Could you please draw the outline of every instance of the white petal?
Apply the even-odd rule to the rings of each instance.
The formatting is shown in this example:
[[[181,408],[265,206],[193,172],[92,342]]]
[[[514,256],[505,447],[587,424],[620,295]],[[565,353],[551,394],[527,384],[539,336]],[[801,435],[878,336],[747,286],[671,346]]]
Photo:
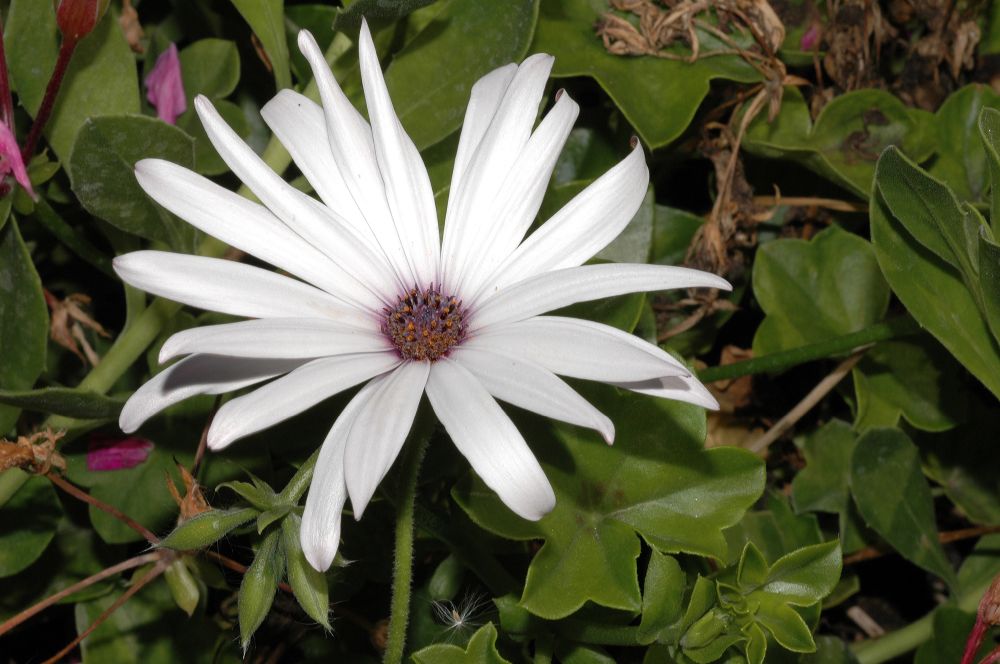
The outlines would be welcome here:
[[[731,286],[725,279],[710,273],[682,267],[636,264],[613,263],[566,268],[536,275],[479,299],[479,303],[466,304],[471,312],[470,329],[474,331],[490,326],[524,319],[578,302],[588,301],[636,292],[699,287],[730,290]]]
[[[526,359],[560,375],[605,382],[650,380],[666,376],[689,375],[689,371],[677,360],[661,349],[635,336],[603,324],[574,318],[539,316],[525,320],[493,327],[477,333],[463,343],[463,347],[482,349]]]
[[[283,89],[262,107],[261,114],[265,121],[291,155],[296,165],[313,187],[325,204],[374,245],[374,239],[363,216],[340,173],[330,148],[325,118],[322,107],[303,95],[291,89]]]
[[[427,394],[435,412],[459,450],[469,461],[475,471],[511,510],[523,518],[534,521],[540,519],[555,506],[555,495],[541,467],[515,426],[479,381],[457,362],[443,358],[434,363],[426,387]]]
[[[333,264],[329,258],[310,245],[283,223],[266,208],[220,186],[204,177],[176,164],[158,159],[144,159],[135,165],[136,180],[147,194],[168,210],[204,232],[228,244],[305,280],[334,294],[340,291],[343,278],[342,271]]]
[[[363,18],[359,40],[359,59],[363,86],[374,139],[375,154],[384,185],[388,206],[412,269],[421,285],[438,281],[439,241],[437,215],[429,176],[417,149],[399,122],[391,102],[367,23]]]
[[[487,290],[501,289],[542,272],[577,266],[590,259],[621,233],[637,212],[646,193],[649,177],[642,148],[637,143],[630,155],[583,190],[524,241],[485,284]]]
[[[181,331],[169,337],[160,350],[159,361],[163,362],[180,355],[192,353],[204,353],[223,354],[238,357],[274,358],[314,358],[352,353],[388,352],[395,348],[376,326],[360,326],[335,320],[294,318],[270,318],[198,327]]]
[[[364,408],[360,411],[349,436],[344,458],[347,488],[356,519],[360,519],[378,485],[391,467],[405,440],[413,422],[426,383],[430,362],[408,362],[392,371],[372,380],[369,384],[375,390]]]
[[[218,152],[234,172],[272,212],[301,237],[328,257],[339,268],[338,281],[341,291],[336,294],[351,302],[368,303],[370,293],[389,303],[404,285],[396,282],[382,256],[374,252],[367,243],[348,223],[334,215],[332,211],[287,183],[277,174],[233,131],[204,96],[195,98],[195,107],[210,139]]]
[[[456,155],[451,183],[451,190],[456,191],[460,189],[470,163],[485,133],[493,121],[498,108],[514,75],[518,69],[517,64],[511,63],[494,70],[479,79],[472,88],[463,123]],[[470,218],[458,219],[448,213],[449,224],[454,223],[456,227],[451,232],[457,231],[457,226],[465,222]],[[449,211],[457,197],[450,196],[448,207]],[[446,236],[449,231],[447,225],[445,230]]]
[[[332,564],[339,546],[342,516],[342,512],[346,499],[346,488],[344,476],[344,451],[349,433],[361,408],[366,404],[371,392],[368,383],[346,406],[334,424],[322,446],[316,463],[305,506],[300,534],[300,541],[305,557],[312,567],[321,572],[326,571]]]
[[[694,376],[670,376],[647,381],[629,382],[611,382],[616,386],[643,394],[695,404],[711,410],[717,410],[720,406],[711,393]]]
[[[126,282],[147,292],[199,308],[234,315],[260,318],[283,317],[301,317],[334,318],[347,320],[364,318],[366,314],[329,294],[301,282],[263,269],[227,260],[150,250],[142,250],[116,257],[113,262],[116,273]]]
[[[370,127],[343,93],[333,76],[316,41],[308,31],[299,32],[298,43],[301,51],[310,65],[321,95],[327,126],[327,136],[335,162],[350,192],[398,279],[408,286],[417,283],[408,263],[387,203],[385,190],[375,155],[374,141]]]
[[[512,356],[463,344],[449,356],[472,373],[491,395],[503,401],[547,417],[597,430],[609,445],[614,439],[614,425],[610,420],[552,372],[536,363]]]
[[[344,390],[394,368],[401,361],[396,353],[364,353],[342,355],[314,360],[248,394],[230,400],[219,409],[212,421],[207,438],[208,447],[214,450],[222,449],[239,439],[283,421]]]
[[[505,91],[503,98],[461,178],[458,187],[453,186],[449,196],[455,198],[454,204],[449,200],[446,229],[454,223],[456,230],[447,232],[442,249],[442,270],[445,287],[453,292],[459,275],[452,272],[458,260],[483,239],[484,228],[478,215],[492,202],[530,136],[547,79],[553,63],[552,55],[536,54],[527,58],[520,66]]]
[[[203,394],[219,394],[240,389],[290,371],[301,365],[303,360],[248,359],[214,355],[194,355],[178,362],[158,373],[131,395],[120,413],[119,426],[126,433],[133,433],[150,417],[168,407],[192,396]]]
[[[579,113],[579,107],[565,92],[541,122],[518,157],[492,203],[480,207],[477,211],[478,221],[484,231],[482,241],[468,247],[469,254],[457,257],[463,263],[456,266],[456,292],[477,292],[485,281],[519,244],[538,213],[553,169]]]

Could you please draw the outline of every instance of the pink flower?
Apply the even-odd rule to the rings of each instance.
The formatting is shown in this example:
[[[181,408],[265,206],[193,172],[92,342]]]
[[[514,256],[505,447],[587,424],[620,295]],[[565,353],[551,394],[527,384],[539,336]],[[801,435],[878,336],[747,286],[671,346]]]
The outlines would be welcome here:
[[[10,128],[0,121],[0,180],[12,172],[17,182],[34,198],[35,197],[17,141]]]
[[[804,51],[811,51],[818,45],[820,36],[820,31],[817,24],[812,24],[803,35],[800,42],[800,48]]]
[[[96,434],[90,437],[87,458],[87,468],[91,471],[108,471],[128,469],[141,464],[147,459],[154,446],[153,442],[137,436],[120,437]]]
[[[177,116],[184,112],[187,107],[182,81],[180,64],[176,45],[171,43],[170,47],[159,56],[153,69],[146,77],[147,99],[157,110],[158,117],[165,122],[172,125],[176,123]]]

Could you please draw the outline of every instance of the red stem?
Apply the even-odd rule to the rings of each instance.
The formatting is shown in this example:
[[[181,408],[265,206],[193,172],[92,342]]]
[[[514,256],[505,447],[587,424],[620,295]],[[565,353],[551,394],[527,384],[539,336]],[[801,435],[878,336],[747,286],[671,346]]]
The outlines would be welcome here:
[[[57,95],[74,51],[79,40],[64,37],[59,52],[55,68],[47,85],[43,99],[30,129],[28,137],[22,151],[22,160],[27,164],[33,155],[37,143],[53,109]]]
[[[975,654],[978,650],[989,626],[982,619],[977,613],[976,622],[967,640],[965,649],[962,657],[961,664],[973,664]]]
[[[151,544],[156,544],[161,540],[156,535],[143,526],[114,507],[105,503],[85,492],[56,474],[50,472],[45,476],[60,489],[78,499],[102,510],[119,520],[142,536]]]
[[[3,29],[2,22],[0,22],[0,122],[13,129],[13,107],[10,84],[3,39]]]

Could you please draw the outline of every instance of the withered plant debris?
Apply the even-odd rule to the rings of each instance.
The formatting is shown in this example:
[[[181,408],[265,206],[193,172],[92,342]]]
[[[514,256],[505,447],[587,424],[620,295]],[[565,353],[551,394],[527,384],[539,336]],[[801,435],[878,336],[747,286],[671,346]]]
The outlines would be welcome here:
[[[44,429],[25,436],[20,436],[13,442],[6,439],[0,439],[0,472],[13,468],[18,468],[22,470],[36,474],[44,475],[54,468],[62,472],[66,471],[66,461],[56,450],[57,443],[66,433],[49,429]]]
[[[88,329],[105,338],[110,338],[108,331],[89,315],[84,309],[91,303],[91,297],[81,293],[74,293],[61,300],[46,289],[43,294],[51,312],[50,335],[53,341],[75,354],[85,364],[89,363],[94,367],[100,362],[100,358],[87,339],[84,329]]]

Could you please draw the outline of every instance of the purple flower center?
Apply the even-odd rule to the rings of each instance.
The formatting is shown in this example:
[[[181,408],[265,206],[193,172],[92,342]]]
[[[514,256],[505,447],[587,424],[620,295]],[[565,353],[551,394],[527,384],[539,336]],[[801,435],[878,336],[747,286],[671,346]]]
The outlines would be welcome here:
[[[433,284],[424,290],[413,289],[398,297],[398,303],[392,308],[383,308],[384,313],[381,330],[390,339],[404,360],[433,361],[446,354],[454,346],[463,340],[466,332],[461,301],[453,296],[442,295]]]

